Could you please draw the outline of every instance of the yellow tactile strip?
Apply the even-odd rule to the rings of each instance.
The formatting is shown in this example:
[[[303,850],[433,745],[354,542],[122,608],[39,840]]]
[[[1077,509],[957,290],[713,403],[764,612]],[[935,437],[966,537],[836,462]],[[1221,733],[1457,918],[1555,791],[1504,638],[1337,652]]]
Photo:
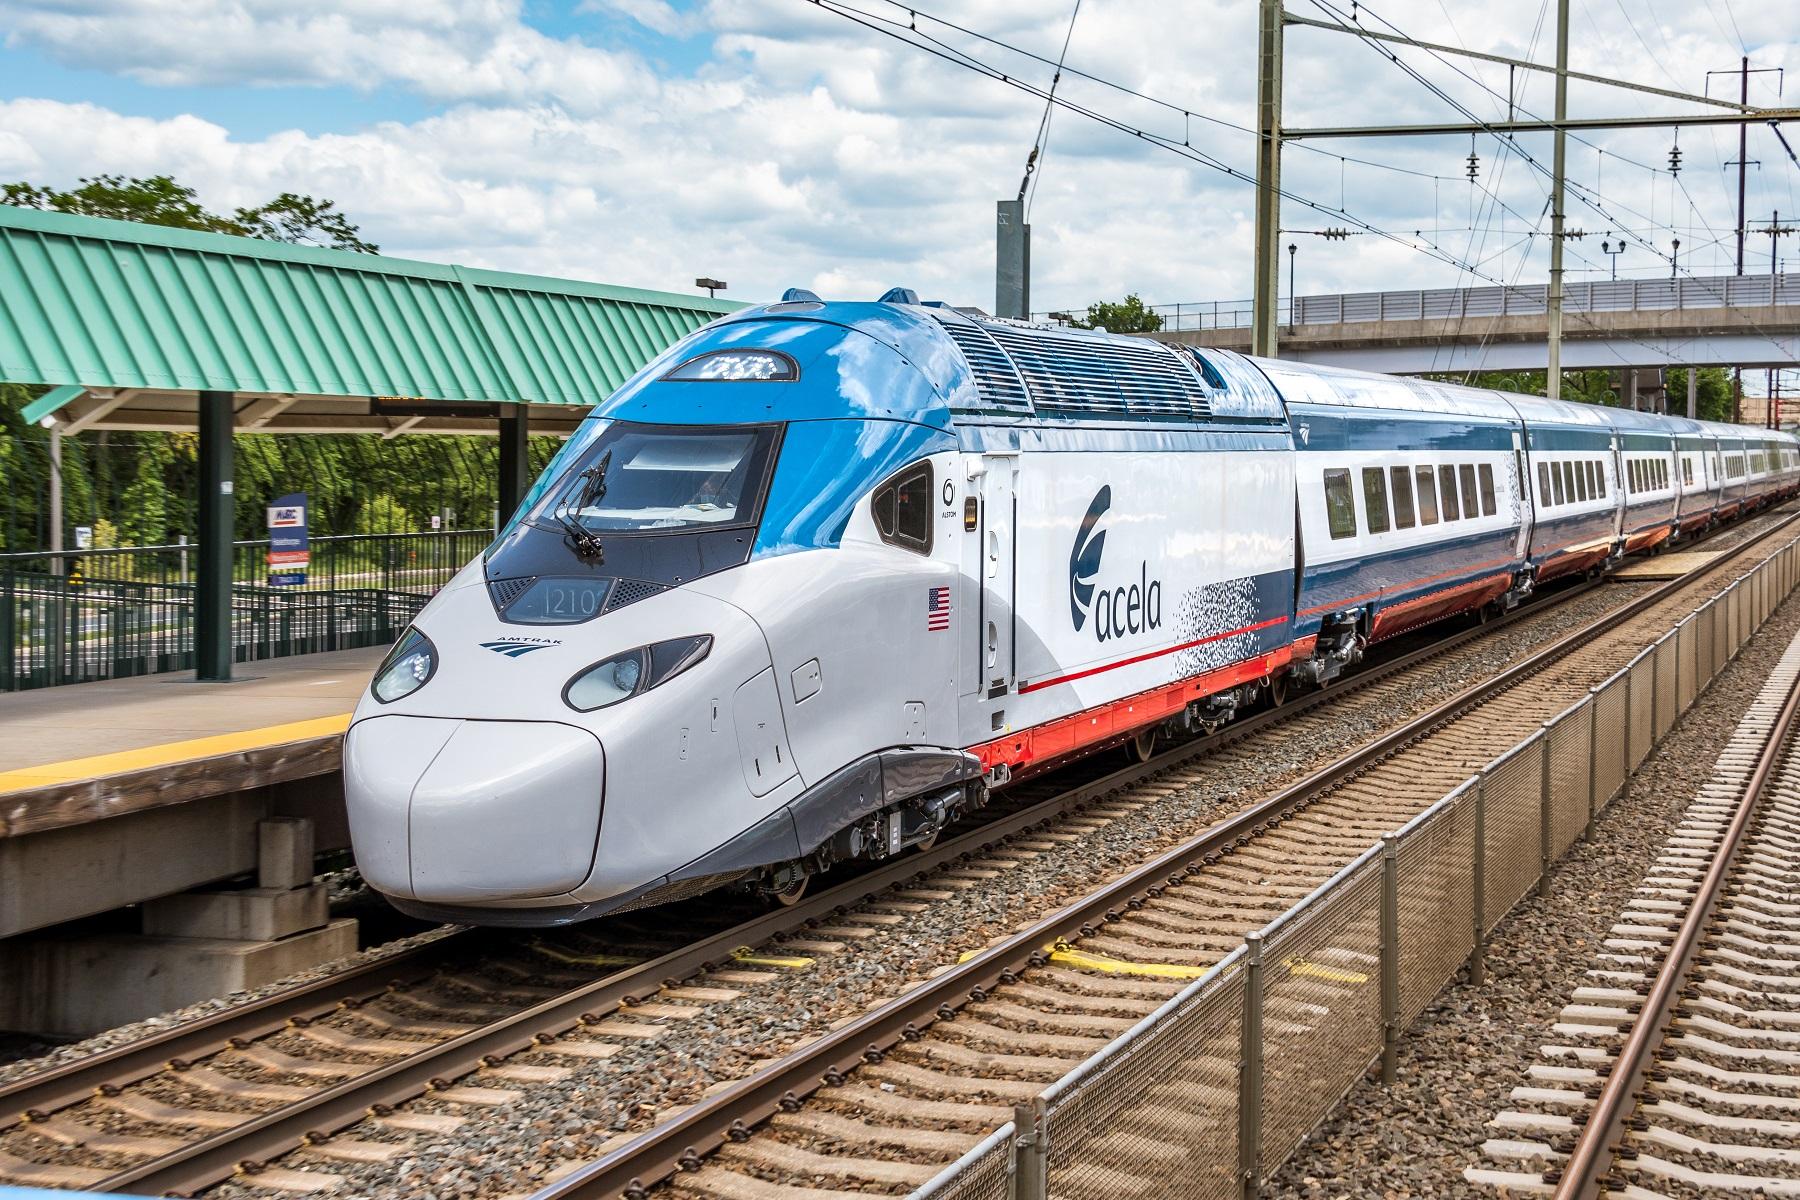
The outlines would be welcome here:
[[[114,775],[136,772],[343,733],[349,726],[351,714],[347,713],[253,729],[26,767],[0,772],[0,795],[76,783]]]

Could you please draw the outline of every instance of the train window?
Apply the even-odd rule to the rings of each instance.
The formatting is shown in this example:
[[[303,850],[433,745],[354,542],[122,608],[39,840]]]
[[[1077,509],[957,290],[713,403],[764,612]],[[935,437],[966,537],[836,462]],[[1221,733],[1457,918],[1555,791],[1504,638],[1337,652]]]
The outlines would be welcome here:
[[[1568,461],[1561,463],[1561,473],[1563,477],[1568,501],[1573,504],[1580,498],[1575,476],[1575,463]]]
[[[1456,469],[1450,466],[1443,466],[1438,469],[1443,520],[1448,521],[1458,520],[1461,516],[1458,499],[1458,485]]]
[[[1412,528],[1415,523],[1415,516],[1410,472],[1404,467],[1391,467],[1395,528],[1400,529]]]
[[[1350,472],[1346,469],[1328,469],[1323,472],[1324,492],[1330,536],[1334,539],[1355,537],[1357,530],[1354,502],[1350,481]]]
[[[927,460],[908,469],[876,490],[871,502],[872,513],[881,539],[888,544],[919,553],[929,554],[932,546],[932,466]]]
[[[1603,497],[1603,482],[1599,464],[1597,460],[1588,460],[1585,465],[1590,481],[1591,494],[1597,499]]]
[[[1560,505],[1566,502],[1565,471],[1561,468],[1566,464],[1552,464],[1551,477],[1554,504]]]
[[[1370,534],[1388,531],[1389,521],[1386,476],[1382,469],[1378,468],[1363,468],[1362,474],[1365,513]]]
[[[1591,480],[1587,469],[1588,465],[1585,461],[1573,464],[1575,477],[1576,492],[1579,500],[1584,502],[1592,499]]]
[[[1549,464],[1541,461],[1538,464],[1538,507],[1548,507],[1552,502]]]
[[[1484,515],[1494,515],[1497,511],[1494,477],[1491,464],[1479,464],[1481,510]],[[1466,506],[1472,512],[1472,507]]]
[[[1421,524],[1433,524],[1438,522],[1438,511],[1435,472],[1429,465],[1415,468],[1415,487]]]
[[[1472,519],[1480,515],[1482,511],[1476,483],[1476,472],[1473,464],[1462,464],[1458,469],[1462,498],[1462,507],[1465,514]]]

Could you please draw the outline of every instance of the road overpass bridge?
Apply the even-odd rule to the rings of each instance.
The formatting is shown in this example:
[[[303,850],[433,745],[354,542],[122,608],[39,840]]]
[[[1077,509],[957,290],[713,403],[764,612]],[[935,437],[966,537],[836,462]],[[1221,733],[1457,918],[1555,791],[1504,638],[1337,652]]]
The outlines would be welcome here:
[[[1705,366],[1790,367],[1800,364],[1800,274],[1583,281],[1566,285],[1562,364],[1566,370]],[[1546,285],[1349,293],[1298,297],[1291,301],[1280,331],[1280,353],[1283,358],[1399,374],[1544,369],[1547,356]],[[1241,301],[1157,306],[1165,327],[1151,337],[1181,344],[1249,351],[1251,304]]]

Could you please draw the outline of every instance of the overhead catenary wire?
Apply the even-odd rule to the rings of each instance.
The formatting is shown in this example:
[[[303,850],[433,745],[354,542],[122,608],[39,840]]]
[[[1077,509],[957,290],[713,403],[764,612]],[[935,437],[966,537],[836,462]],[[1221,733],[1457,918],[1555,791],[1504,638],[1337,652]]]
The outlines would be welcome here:
[[[1075,0],[1069,23],[1032,148],[1026,162],[1017,199],[1025,206],[1024,219],[1028,220],[1031,201],[1035,199],[1038,173],[1048,146],[1048,137],[1052,115],[1054,111],[1054,97],[1061,80],[1063,70],[1082,0]]]
[[[1552,172],[1511,138],[1504,135],[1380,42],[1368,36],[1354,18],[1336,7],[1330,0],[1310,0],[1313,4],[1335,20],[1343,32],[1350,33],[1471,121],[1484,126],[1490,135],[1512,146],[1526,162],[1543,175],[1550,176]],[[1565,189],[1616,228],[1625,228],[1588,189],[1577,181],[1565,178]],[[1669,263],[1674,271],[1682,270],[1672,253],[1666,253],[1653,242],[1634,234],[1634,239],[1651,253]],[[1433,49],[1426,52],[1481,87],[1486,86]],[[1358,0],[1357,10],[1368,12],[1401,37],[1411,38],[1394,23],[1374,13]],[[1725,298],[1715,285],[1688,271],[1688,277],[1697,281],[1723,303]],[[1620,203],[1620,209],[1654,222],[1654,218]],[[1769,331],[1752,321],[1750,326],[1763,336],[1772,337]],[[1543,119],[1529,113],[1535,121]]]
[[[1065,95],[1050,96],[1047,89],[1007,73],[957,48],[921,33],[916,26],[917,10],[906,9],[910,19],[906,24],[857,7],[842,0],[807,0],[818,7],[878,33],[1056,105],[1168,151],[1196,161],[1230,177],[1255,186],[1256,177],[1186,143],[1139,128],[1123,120],[1069,100]],[[1517,285],[1480,269],[1439,244],[1419,237],[1407,239],[1344,211],[1282,188],[1276,193],[1286,200],[1337,218],[1379,238],[1449,265],[1487,284],[1514,291]],[[1578,312],[1570,314],[1591,327],[1598,328],[1591,315]],[[1047,64],[1042,56],[1026,55]]]

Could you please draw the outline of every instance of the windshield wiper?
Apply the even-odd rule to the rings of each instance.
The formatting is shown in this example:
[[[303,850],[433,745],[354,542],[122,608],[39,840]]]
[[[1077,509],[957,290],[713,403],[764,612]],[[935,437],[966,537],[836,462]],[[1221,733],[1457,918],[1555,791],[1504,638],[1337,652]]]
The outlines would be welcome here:
[[[595,466],[581,472],[550,511],[549,516],[561,526],[565,533],[565,539],[581,558],[593,559],[597,563],[604,562],[604,548],[598,535],[585,526],[580,517],[582,511],[603,499],[607,489],[605,476],[610,466],[612,453],[609,449]]]

